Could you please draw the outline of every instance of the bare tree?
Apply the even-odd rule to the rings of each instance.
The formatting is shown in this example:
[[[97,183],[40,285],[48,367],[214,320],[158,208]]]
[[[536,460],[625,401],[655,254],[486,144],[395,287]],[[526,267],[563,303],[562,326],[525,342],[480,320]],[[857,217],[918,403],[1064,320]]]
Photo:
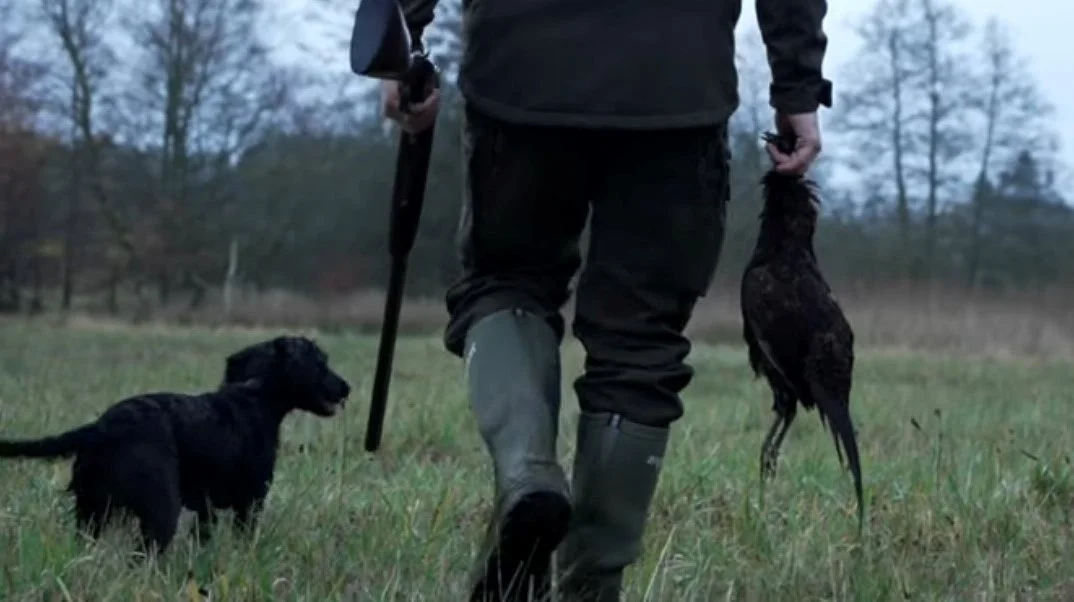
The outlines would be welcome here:
[[[968,155],[973,139],[967,127],[967,99],[973,88],[973,80],[966,67],[968,60],[964,45],[971,32],[969,23],[954,6],[939,0],[916,0],[922,26],[916,30],[922,34],[910,49],[920,72],[926,74],[921,83],[927,105],[927,128],[923,135],[926,152],[925,179],[926,209],[923,253],[920,266],[925,277],[932,278],[937,242],[937,220],[942,189],[957,182],[957,161]]]
[[[42,107],[40,87],[46,73],[46,67],[42,62],[31,59],[25,51],[19,51],[25,40],[25,17],[16,9],[22,5],[14,0],[0,0],[0,125],[6,131],[31,127]]]
[[[955,7],[941,0],[881,0],[859,26],[862,48],[845,79],[851,89],[842,95],[837,128],[850,135],[854,157],[846,157],[865,177],[874,197],[884,191],[894,197],[900,255],[906,275],[913,273],[931,279],[939,237],[938,224],[945,201],[964,198],[963,163],[972,153],[974,138],[969,121],[974,80],[967,66],[966,42],[971,31],[969,23]],[[924,228],[921,246],[913,245],[912,225],[916,199],[922,199]]]
[[[140,5],[125,22],[134,45],[141,50],[136,72],[137,92],[130,98],[132,111],[151,117],[144,131],[156,133],[157,141],[141,140],[156,153],[158,178],[153,217],[158,248],[154,262],[161,303],[168,301],[172,287],[177,284],[193,289],[199,299],[207,280],[200,272],[225,253],[223,248],[215,254],[206,247],[231,238],[214,239],[215,216],[237,197],[226,183],[226,172],[285,103],[288,95],[283,72],[271,65],[266,48],[259,36],[258,20],[264,11],[260,0],[155,0]]]
[[[915,85],[916,73],[906,49],[914,26],[909,0],[881,0],[856,28],[861,41],[860,50],[843,79],[845,91],[840,94],[834,126],[837,131],[848,135],[852,151],[841,158],[866,179],[871,194],[883,193],[888,182],[892,183],[899,244],[899,255],[904,261],[911,256],[911,210],[909,172],[910,155],[916,150],[911,133],[921,114],[915,111],[911,88]]]
[[[1025,59],[1016,54],[1005,28],[993,17],[987,23],[981,39],[980,53],[985,59],[985,67],[978,76],[978,93],[974,98],[982,133],[980,143],[979,165],[973,191],[966,257],[966,276],[969,286],[975,286],[979,279],[983,254],[984,224],[988,218],[986,214],[990,200],[994,195],[994,164],[1008,165],[1026,151],[1048,151],[1049,134],[1047,130],[1047,119],[1054,115],[1054,108],[1044,100],[1036,83],[1029,72]]]
[[[18,311],[21,307],[24,268],[28,262],[34,287],[34,303],[40,306],[41,272],[36,251],[30,252],[30,246],[40,239],[39,207],[40,202],[40,176],[49,142],[34,131],[42,107],[40,86],[45,72],[45,65],[28,57],[20,48],[24,40],[24,14],[16,10],[19,6],[8,0],[0,0],[0,312]]]
[[[111,233],[112,242],[122,250],[127,268],[136,272],[141,259],[129,218],[123,215],[106,183],[103,152],[111,142],[111,137],[101,131],[98,125],[101,107],[106,103],[105,87],[115,63],[115,55],[107,40],[113,5],[109,0],[39,0],[40,15],[57,42],[67,68],[61,78],[61,87],[66,97],[64,114],[72,132],[72,158],[73,184],[67,214],[63,255],[63,306],[69,306],[72,293],[76,259],[79,254],[77,240],[79,215],[81,208],[80,195],[84,180]]]
[[[980,145],[979,172],[992,173],[996,162],[1007,165],[1023,151],[1046,152],[1051,145],[1050,120],[1054,115],[1055,107],[1045,100],[1028,67],[1027,61],[1015,51],[1005,27],[993,17],[987,22],[981,37],[979,55],[985,59],[985,66],[978,75],[973,107],[978,113],[978,118],[983,125]]]

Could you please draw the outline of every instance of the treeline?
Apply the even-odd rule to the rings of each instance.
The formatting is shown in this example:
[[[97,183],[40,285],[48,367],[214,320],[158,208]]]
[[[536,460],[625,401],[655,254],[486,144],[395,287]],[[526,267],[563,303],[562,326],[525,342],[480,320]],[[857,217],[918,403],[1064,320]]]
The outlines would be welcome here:
[[[382,287],[386,280],[387,208],[397,135],[376,116],[376,92],[348,73],[325,73],[313,47],[301,68],[276,61],[264,33],[275,12],[268,0],[0,0],[0,310],[11,312],[77,308],[116,312],[178,303],[196,309],[221,293],[286,289],[320,297]],[[860,25],[854,62],[827,66],[838,92],[835,110],[824,114],[826,155],[814,174],[824,187],[826,217],[818,236],[818,252],[831,279],[861,283],[930,282],[975,289],[1021,290],[1074,284],[1074,270],[1065,260],[1074,250],[1074,212],[1057,190],[1061,174],[1049,107],[998,21],[974,27],[955,7],[938,0],[883,0]],[[459,1],[442,0],[429,41],[447,82],[421,229],[412,258],[409,293],[437,296],[456,274],[454,239],[461,195],[459,94],[452,86],[458,60]],[[735,278],[753,244],[759,207],[757,182],[767,165],[758,138],[770,121],[764,52],[755,33],[740,38],[741,109],[734,117],[732,204],[718,283]],[[323,2],[317,6],[338,31],[349,30],[353,7]],[[328,52],[346,53],[342,43],[333,43]]]

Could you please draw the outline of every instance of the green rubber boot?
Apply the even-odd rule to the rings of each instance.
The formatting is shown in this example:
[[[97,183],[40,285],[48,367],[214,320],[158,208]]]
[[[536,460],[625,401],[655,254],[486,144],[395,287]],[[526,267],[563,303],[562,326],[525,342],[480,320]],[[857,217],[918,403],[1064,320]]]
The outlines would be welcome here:
[[[569,528],[570,510],[566,477],[555,456],[560,402],[559,343],[554,332],[543,320],[522,310],[506,310],[489,315],[472,326],[467,336],[466,357],[470,398],[477,425],[493,461],[495,476],[495,500],[493,514],[477,566],[470,602],[533,601],[544,599],[550,591],[550,558]]]
[[[618,415],[582,413],[579,420],[572,483],[574,499],[572,525],[558,555],[561,602],[619,602],[624,568],[638,560],[642,550],[642,540],[668,440],[668,429],[651,427],[630,422]]]

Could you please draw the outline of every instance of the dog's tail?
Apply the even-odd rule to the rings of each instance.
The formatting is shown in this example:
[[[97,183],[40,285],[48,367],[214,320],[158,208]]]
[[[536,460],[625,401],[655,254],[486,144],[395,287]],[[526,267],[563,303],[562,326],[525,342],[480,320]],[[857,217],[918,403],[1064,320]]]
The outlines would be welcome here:
[[[54,436],[31,440],[0,440],[0,457],[45,458],[57,458],[70,456],[98,439],[99,431],[95,423],[91,423]]]
[[[848,403],[840,403],[825,392],[822,387],[813,386],[812,388],[817,406],[833,437],[837,453],[842,466],[843,455],[840,451],[840,446],[846,453],[846,457],[853,477],[858,509],[858,531],[862,531],[864,523],[864,508],[863,491],[859,452]]]

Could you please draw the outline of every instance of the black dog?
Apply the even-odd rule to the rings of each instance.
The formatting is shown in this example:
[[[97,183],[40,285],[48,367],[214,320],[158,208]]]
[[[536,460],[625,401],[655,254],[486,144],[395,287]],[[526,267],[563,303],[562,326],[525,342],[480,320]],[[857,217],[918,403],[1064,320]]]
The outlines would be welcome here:
[[[764,441],[761,454],[761,479],[770,476],[774,470],[781,443],[796,415],[798,400],[808,410],[816,408],[821,419],[831,430],[841,465],[843,461],[840,443],[845,450],[853,476],[858,505],[859,530],[863,520],[863,501],[858,448],[849,409],[854,359],[854,334],[818,267],[813,245],[819,202],[809,182],[800,177],[769,171],[764,178],[764,206],[756,247],[743,275],[740,301],[750,365],[756,375],[764,375],[773,393],[773,409],[777,416]],[[769,134],[767,141],[784,145],[785,153],[793,149],[793,141],[777,139]]]
[[[94,422],[53,437],[34,440],[0,442],[0,457],[56,458],[76,455],[69,489],[74,495],[77,525],[96,538],[118,509],[129,513],[139,520],[143,545],[149,553],[162,552],[173,539],[182,506],[197,512],[200,537],[209,536],[208,528],[215,520],[214,509],[234,509],[236,526],[244,531],[253,527],[273,477],[281,421],[295,408],[325,417],[334,415],[349,395],[350,385],[329,368],[327,355],[311,340],[299,337],[280,337],[240,350],[227,358],[224,381],[218,390],[198,395],[158,392],[123,399],[108,409]]]

